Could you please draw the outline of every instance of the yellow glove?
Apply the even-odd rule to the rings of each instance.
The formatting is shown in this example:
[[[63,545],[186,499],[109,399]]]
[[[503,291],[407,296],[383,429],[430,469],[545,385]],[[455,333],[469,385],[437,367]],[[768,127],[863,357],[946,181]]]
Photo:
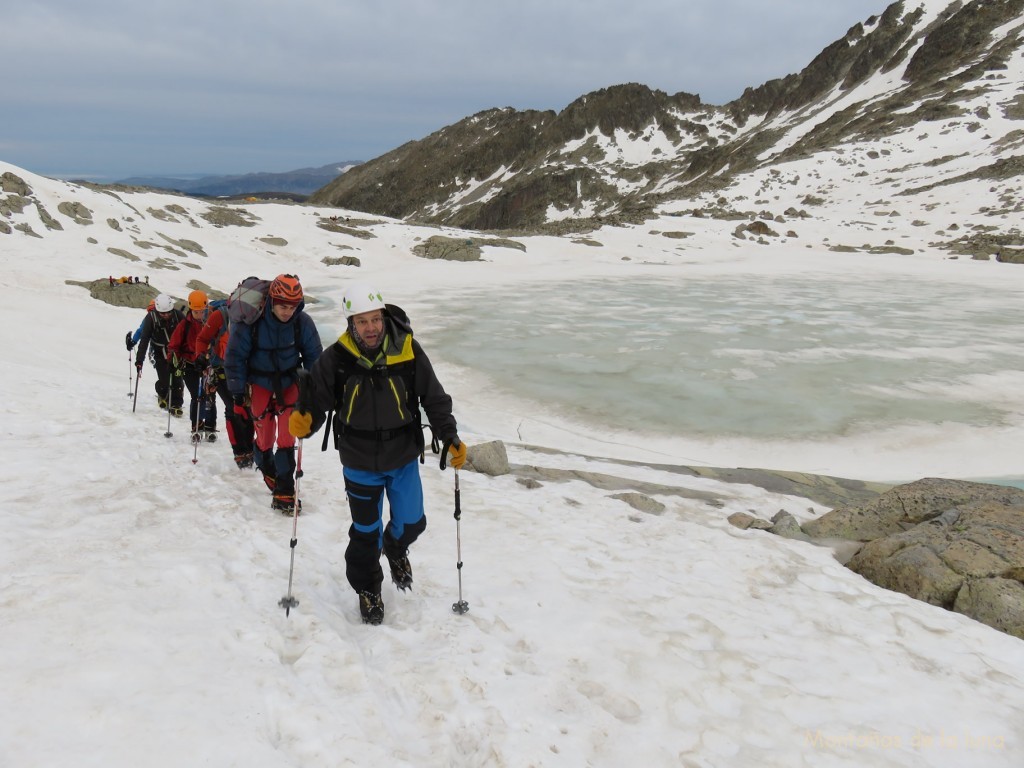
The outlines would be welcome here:
[[[301,439],[308,437],[311,433],[312,415],[298,410],[293,410],[289,416],[288,425],[289,432],[293,437]]]
[[[456,469],[460,469],[464,465],[466,460],[467,450],[465,443],[459,442],[458,446],[454,444],[449,445],[448,450],[450,458],[449,462],[452,467]]]

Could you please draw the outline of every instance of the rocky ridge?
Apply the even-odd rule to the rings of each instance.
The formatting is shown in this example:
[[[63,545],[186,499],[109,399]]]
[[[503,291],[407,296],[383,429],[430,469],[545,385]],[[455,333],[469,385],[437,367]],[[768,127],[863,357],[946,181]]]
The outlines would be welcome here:
[[[868,186],[880,196],[926,197],[936,185],[959,186],[981,179],[993,182],[980,207],[994,219],[991,232],[936,236],[935,244],[958,254],[993,256],[988,240],[996,236],[1019,241],[1019,229],[996,218],[1020,213],[1020,148],[1024,141],[1020,84],[1024,74],[1024,0],[910,1],[896,2],[829,45],[800,72],[747,89],[739,99],[723,106],[706,105],[690,93],[667,94],[636,83],[608,87],[581,97],[559,112],[494,109],[481,112],[357,167],[312,195],[311,202],[368,211],[407,220],[485,230],[580,232],[605,224],[637,223],[659,212],[757,219],[765,211],[729,191],[743,178],[759,183],[765,202],[782,199],[780,187],[812,217],[814,206],[826,205],[846,183]],[[822,178],[809,163],[826,157],[845,167],[846,178]],[[919,143],[912,159],[894,148],[913,134]],[[785,230],[754,239],[767,243],[784,236]]]

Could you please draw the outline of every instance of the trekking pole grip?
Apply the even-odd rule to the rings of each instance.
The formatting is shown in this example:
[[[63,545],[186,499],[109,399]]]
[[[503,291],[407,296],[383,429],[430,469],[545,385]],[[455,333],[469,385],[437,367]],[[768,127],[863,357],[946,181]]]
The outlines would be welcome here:
[[[459,479],[459,469],[453,467],[455,476],[454,485],[454,519],[457,521],[461,520],[461,505]]]

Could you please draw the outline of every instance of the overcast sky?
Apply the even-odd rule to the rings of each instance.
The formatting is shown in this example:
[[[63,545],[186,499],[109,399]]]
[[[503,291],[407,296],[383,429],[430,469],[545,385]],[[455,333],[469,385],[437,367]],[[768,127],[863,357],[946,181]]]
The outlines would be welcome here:
[[[853,25],[885,10],[887,0],[522,0],[498,3],[475,0],[207,0],[203,4],[164,0],[34,0],[7,4],[1,14],[5,75],[0,106],[0,159],[44,175],[111,180],[142,174],[236,173],[288,170],[346,160],[367,160],[492,106],[560,110],[585,93],[619,83],[638,82],[671,93],[698,93],[706,104],[725,104],[746,88],[799,70]]]

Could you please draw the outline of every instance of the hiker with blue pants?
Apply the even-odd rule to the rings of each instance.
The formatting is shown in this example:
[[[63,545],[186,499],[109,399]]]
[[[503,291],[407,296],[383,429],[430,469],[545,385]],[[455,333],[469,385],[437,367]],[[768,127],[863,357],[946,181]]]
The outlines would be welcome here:
[[[413,578],[407,550],[427,527],[419,468],[425,445],[420,414],[421,405],[434,435],[444,443],[444,454],[457,469],[465,463],[466,447],[459,441],[451,399],[438,380],[429,359],[414,337],[406,314],[398,307],[385,303],[380,291],[359,283],[348,287],[342,300],[348,328],[312,367],[301,392],[302,410],[293,410],[288,427],[296,438],[306,438],[324,424],[328,410],[335,413],[331,427],[343,467],[344,482],[352,520],[345,557],[347,580],[358,596],[363,623],[380,624],[385,616],[381,592],[383,573],[380,562],[382,551],[388,561],[392,579],[398,590],[410,589]],[[383,523],[383,502],[386,495],[390,508],[390,521]]]

